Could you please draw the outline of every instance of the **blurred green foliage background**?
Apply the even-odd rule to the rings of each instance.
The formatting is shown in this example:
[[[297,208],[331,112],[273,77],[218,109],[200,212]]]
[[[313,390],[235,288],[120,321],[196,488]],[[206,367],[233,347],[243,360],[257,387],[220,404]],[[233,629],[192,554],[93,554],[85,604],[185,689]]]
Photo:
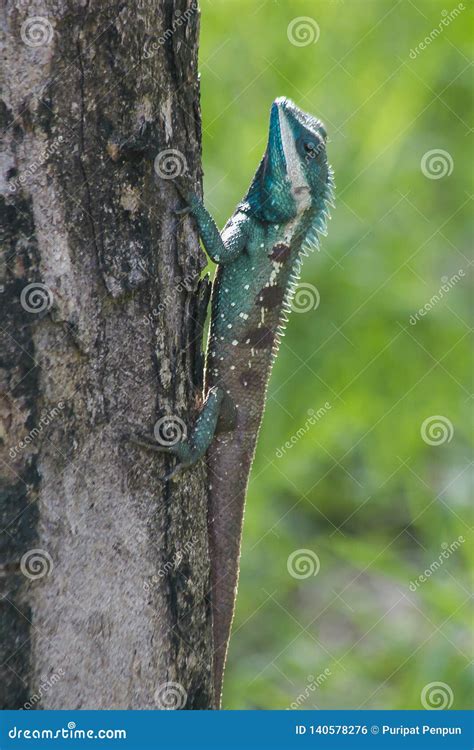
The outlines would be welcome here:
[[[330,136],[328,151],[336,176],[336,208],[320,253],[313,253],[303,266],[302,281],[318,288],[320,305],[304,314],[292,314],[270,384],[267,407],[248,494],[238,602],[224,690],[224,708],[242,708],[422,708],[422,688],[434,682],[444,682],[442,701],[456,709],[469,708],[471,689],[470,533],[469,480],[471,417],[469,319],[470,247],[472,239],[467,220],[472,174],[472,98],[469,66],[472,15],[467,5],[435,0],[317,1],[203,0],[201,4],[201,74],[206,204],[222,227],[246,190],[265,147],[270,102],[283,94],[324,121]],[[287,560],[292,553],[303,548],[318,556],[320,572],[299,580],[288,573]],[[288,39],[289,23],[304,16],[318,40],[298,47]],[[420,435],[423,422],[434,415],[442,420],[437,446],[428,444]],[[448,153],[430,165],[439,179],[424,175],[420,162],[434,148]],[[331,406],[315,424],[308,427],[308,410],[318,411],[327,401]],[[438,293],[439,299],[423,317],[409,319]],[[459,277],[440,297],[443,278]],[[417,580],[437,560],[424,583]],[[418,45],[441,25],[422,50]],[[462,538],[452,553],[444,547]],[[292,448],[279,451],[294,436]]]

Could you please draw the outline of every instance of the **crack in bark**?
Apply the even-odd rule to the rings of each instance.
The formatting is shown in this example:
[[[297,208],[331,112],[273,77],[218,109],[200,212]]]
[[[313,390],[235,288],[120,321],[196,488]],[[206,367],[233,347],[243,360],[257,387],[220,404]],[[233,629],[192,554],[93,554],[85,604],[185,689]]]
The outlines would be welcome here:
[[[92,236],[93,245],[95,249],[97,260],[99,267],[103,272],[103,252],[99,247],[98,237],[94,222],[92,196],[86,168],[84,163],[85,151],[85,78],[83,52],[81,42],[81,36],[85,27],[87,14],[89,9],[90,0],[87,0],[84,10],[83,20],[78,32],[76,44],[80,73],[79,83],[80,95],[80,121],[79,125],[80,139],[80,147],[78,155],[80,170],[83,177],[86,194],[86,201],[87,207],[86,214],[88,218]],[[104,286],[107,288],[104,278],[103,280]]]

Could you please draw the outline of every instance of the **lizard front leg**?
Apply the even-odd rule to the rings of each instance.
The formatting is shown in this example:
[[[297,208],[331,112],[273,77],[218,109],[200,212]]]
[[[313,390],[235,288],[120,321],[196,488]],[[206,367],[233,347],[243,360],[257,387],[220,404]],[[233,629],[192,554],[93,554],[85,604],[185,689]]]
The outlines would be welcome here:
[[[197,194],[187,187],[181,179],[177,179],[175,183],[178,191],[187,204],[186,209],[176,213],[191,213],[197,224],[199,233],[207,253],[213,262],[220,264],[226,264],[233,260],[243,251],[247,240],[250,218],[243,212],[237,211],[226,224],[221,234],[214,220]]]

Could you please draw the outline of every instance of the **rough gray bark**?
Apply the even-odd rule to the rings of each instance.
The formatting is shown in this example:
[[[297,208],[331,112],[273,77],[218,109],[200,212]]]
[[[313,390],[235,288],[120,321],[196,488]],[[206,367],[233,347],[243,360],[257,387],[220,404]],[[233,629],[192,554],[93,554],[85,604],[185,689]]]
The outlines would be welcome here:
[[[173,463],[132,445],[123,437],[132,427],[152,435],[156,419],[168,413],[192,421],[200,396],[200,378],[194,366],[200,351],[197,299],[204,259],[191,221],[172,214],[181,202],[171,180],[159,179],[153,166],[156,155],[172,147],[184,155],[190,176],[200,182],[200,119],[197,71],[198,13],[194,0],[148,0],[126,5],[116,0],[40,0],[33,6],[17,0],[3,8],[5,78],[0,110],[4,140],[0,185],[3,239],[1,336],[2,344],[0,570],[2,585],[0,632],[0,704],[2,708],[208,708],[211,704],[211,620],[207,599],[209,564],[207,541],[205,466],[180,476],[175,484],[162,485],[158,479]]]

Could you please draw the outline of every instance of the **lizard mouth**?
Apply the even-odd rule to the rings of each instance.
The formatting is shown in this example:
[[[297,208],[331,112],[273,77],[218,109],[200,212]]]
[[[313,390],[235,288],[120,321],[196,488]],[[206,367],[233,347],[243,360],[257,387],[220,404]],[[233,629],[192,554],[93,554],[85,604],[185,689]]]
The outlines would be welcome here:
[[[325,143],[327,139],[327,132],[322,122],[317,118],[302,110],[291,100],[286,97],[279,97],[274,101],[274,105],[286,113],[290,117],[297,121],[301,126],[317,134]]]

